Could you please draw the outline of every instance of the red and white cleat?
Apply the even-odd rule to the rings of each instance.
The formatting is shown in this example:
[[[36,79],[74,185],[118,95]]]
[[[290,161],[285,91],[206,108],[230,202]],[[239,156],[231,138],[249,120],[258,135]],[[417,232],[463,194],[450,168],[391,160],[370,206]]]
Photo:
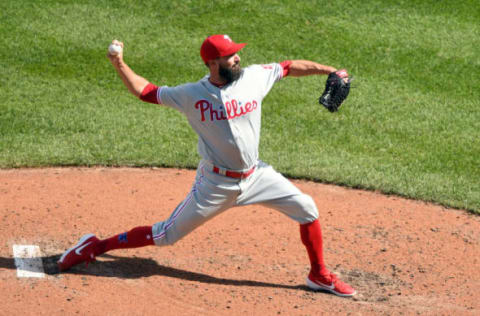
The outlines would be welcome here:
[[[306,280],[306,283],[309,288],[315,290],[322,290],[327,291],[339,296],[344,297],[350,297],[355,295],[356,291],[349,285],[339,280],[337,276],[333,273],[329,273],[325,275],[315,276],[311,273],[310,273]]]
[[[82,237],[76,245],[66,251],[61,257],[57,263],[57,264],[61,272],[69,269],[73,266],[83,262],[87,262],[87,267],[89,262],[95,261],[95,250],[97,243],[98,245],[99,239],[95,235],[91,234],[87,234]]]

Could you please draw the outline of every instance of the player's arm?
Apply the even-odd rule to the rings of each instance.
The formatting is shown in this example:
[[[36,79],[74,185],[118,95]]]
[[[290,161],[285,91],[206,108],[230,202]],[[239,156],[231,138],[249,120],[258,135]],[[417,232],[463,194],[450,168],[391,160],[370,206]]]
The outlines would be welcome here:
[[[288,74],[290,76],[296,77],[314,75],[327,75],[337,70],[336,68],[329,66],[320,64],[312,61],[304,60],[291,60],[289,65],[289,69]]]
[[[122,51],[116,55],[108,54],[107,56],[110,60],[113,66],[129,91],[137,97],[140,97],[145,88],[149,85],[149,81],[142,77],[138,75],[124,62],[123,57],[123,43],[115,40],[112,43],[122,46]]]

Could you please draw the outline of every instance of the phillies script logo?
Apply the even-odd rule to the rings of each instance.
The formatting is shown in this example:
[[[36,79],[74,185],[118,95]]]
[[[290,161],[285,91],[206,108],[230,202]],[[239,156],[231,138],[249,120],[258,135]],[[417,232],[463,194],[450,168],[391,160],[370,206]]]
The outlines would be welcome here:
[[[220,107],[219,110],[215,110],[212,103],[211,103],[206,100],[200,100],[195,103],[195,108],[201,111],[201,118],[202,122],[209,118],[211,121],[220,120],[228,120],[245,115],[257,109],[258,105],[256,100],[244,104],[240,103],[240,105],[237,100],[233,99],[231,102],[229,101],[225,103],[225,111],[223,111],[223,107]]]

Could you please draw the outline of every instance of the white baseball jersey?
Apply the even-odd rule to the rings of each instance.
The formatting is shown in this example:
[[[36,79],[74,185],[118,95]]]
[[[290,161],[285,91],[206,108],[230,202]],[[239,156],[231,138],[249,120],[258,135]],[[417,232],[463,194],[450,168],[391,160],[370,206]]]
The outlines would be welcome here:
[[[152,230],[155,244],[161,246],[173,244],[204,223],[215,216],[232,207],[260,203],[278,210],[301,224],[314,221],[318,216],[318,211],[311,197],[304,194],[288,180],[266,163],[258,160],[258,153],[261,123],[261,111],[262,101],[274,84],[288,72],[289,61],[281,64],[253,65],[245,68],[240,78],[230,84],[220,88],[210,83],[208,75],[197,82],[173,87],[164,86],[156,90],[156,98],[149,94],[148,101],[165,105],[176,109],[185,114],[190,124],[199,136],[198,149],[203,159],[199,164],[195,181],[188,195],[177,207],[168,219],[154,224]],[[233,178],[215,171],[212,165],[234,171],[255,170],[247,178]]]
[[[195,83],[190,83],[174,87],[164,86],[157,90],[158,103],[174,108],[185,114],[190,124],[199,136],[198,146],[199,154],[206,160],[217,166],[232,170],[244,170],[249,169],[257,164],[261,122],[261,108],[263,99],[277,81],[283,77],[284,69],[280,64],[275,63],[267,65],[253,65],[245,68],[240,78],[232,83],[222,88],[217,87],[210,82],[207,76]]]

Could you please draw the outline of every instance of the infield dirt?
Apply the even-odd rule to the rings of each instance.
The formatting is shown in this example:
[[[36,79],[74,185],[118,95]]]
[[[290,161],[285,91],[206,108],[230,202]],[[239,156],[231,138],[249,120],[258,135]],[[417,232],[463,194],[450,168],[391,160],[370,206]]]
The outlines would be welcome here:
[[[167,218],[175,207],[189,191],[195,175],[195,171],[171,169],[94,168],[0,169],[0,216],[1,226],[0,279],[1,315],[220,315],[416,315],[479,315],[480,308],[480,217],[463,211],[377,193],[303,181],[293,181],[300,189],[314,198],[320,211],[326,261],[329,267],[357,289],[358,295],[350,300],[329,294],[309,291],[303,283],[309,269],[307,254],[300,240],[298,224],[276,211],[257,205],[230,209],[199,228],[173,246],[118,250],[102,256],[87,267],[83,264],[65,273],[58,273],[55,263],[66,248],[73,246],[84,233],[94,233],[101,239],[143,225],[149,225]],[[45,278],[18,278],[12,251],[13,245],[39,245],[42,256]]]

